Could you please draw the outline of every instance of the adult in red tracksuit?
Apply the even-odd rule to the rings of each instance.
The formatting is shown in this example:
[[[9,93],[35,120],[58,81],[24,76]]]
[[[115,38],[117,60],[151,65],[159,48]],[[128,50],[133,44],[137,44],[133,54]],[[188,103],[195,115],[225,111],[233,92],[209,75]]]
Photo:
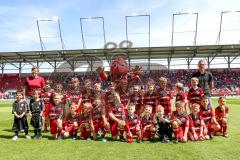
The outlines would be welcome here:
[[[33,74],[29,77],[26,77],[25,80],[24,84],[25,86],[25,97],[27,101],[28,105],[29,105],[31,98],[32,100],[32,95],[35,90],[38,90],[39,92],[43,92],[42,91],[45,86],[45,82],[44,78],[38,75],[39,73],[39,69],[37,67],[33,67],[31,71],[32,73]]]

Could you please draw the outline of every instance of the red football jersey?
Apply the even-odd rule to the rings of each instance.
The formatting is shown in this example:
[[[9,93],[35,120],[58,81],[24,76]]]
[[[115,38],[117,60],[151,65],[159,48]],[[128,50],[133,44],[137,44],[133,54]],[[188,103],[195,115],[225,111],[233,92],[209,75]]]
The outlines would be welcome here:
[[[229,113],[229,108],[227,107],[225,107],[225,111],[221,110],[220,106],[218,106],[215,110],[215,114],[217,122],[218,121],[220,121],[220,119],[225,117],[225,115]]]
[[[201,96],[204,95],[204,91],[202,89],[198,87],[198,88],[195,89],[191,88],[190,89],[188,93],[188,97],[187,97],[191,104],[197,103],[197,104],[201,105]]]
[[[43,77],[39,76],[35,77],[37,78],[29,77],[28,76],[25,80],[25,83],[24,83],[26,87],[26,93],[24,93],[28,96],[31,96],[35,90],[37,90],[41,92],[42,90],[45,86],[45,82]]]

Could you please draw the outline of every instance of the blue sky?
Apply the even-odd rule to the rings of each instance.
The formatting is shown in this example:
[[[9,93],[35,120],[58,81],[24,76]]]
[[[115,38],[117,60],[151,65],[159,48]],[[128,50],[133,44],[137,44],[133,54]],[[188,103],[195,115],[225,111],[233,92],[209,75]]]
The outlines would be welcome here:
[[[79,19],[82,17],[88,17],[103,16],[105,20],[106,36],[107,41],[112,41],[118,43],[125,39],[125,16],[135,14],[151,14],[151,46],[167,46],[171,44],[172,14],[178,12],[198,12],[199,16],[197,44],[215,44],[219,30],[220,12],[228,10],[240,10],[240,0],[160,0],[71,0],[43,0],[39,1],[29,0],[2,0],[0,3],[0,52],[11,51],[18,51],[41,50],[40,46],[36,22],[37,19],[50,18],[58,16],[61,23],[62,34],[66,49],[81,49],[82,45]],[[230,13],[223,16],[223,29],[230,30],[234,29],[237,31],[224,31],[222,34],[222,39],[221,43],[239,43],[240,38],[240,33],[238,29],[240,29],[240,13]],[[177,31],[189,31],[194,29],[194,23],[195,19],[193,15],[181,16],[177,17],[175,26]],[[129,20],[129,33],[143,33],[147,31],[147,19],[144,17]],[[101,34],[101,23],[94,20],[84,22],[84,33],[93,35],[97,35]],[[193,39],[193,32],[175,34],[174,45],[192,45]],[[103,47],[103,36],[85,36],[86,48],[99,48]],[[58,33],[56,23],[41,23],[40,28],[43,35],[54,36]],[[140,46],[147,46],[148,39],[146,34],[134,34],[128,37],[133,43],[135,47]],[[47,50],[56,49],[60,49],[60,44],[58,39],[43,39]]]

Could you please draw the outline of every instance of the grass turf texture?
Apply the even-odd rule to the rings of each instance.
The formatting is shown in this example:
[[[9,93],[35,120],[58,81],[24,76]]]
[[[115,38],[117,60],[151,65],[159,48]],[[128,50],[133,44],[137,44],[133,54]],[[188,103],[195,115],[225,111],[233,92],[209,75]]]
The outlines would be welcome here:
[[[227,103],[230,109],[229,124],[229,138],[220,137],[216,137],[212,140],[200,142],[190,142],[183,144],[182,143],[176,144],[171,143],[165,144],[158,142],[145,142],[142,144],[137,144],[135,141],[131,144],[123,142],[117,142],[109,140],[105,143],[98,141],[75,140],[70,139],[64,140],[50,140],[50,133],[43,133],[43,140],[28,140],[24,138],[24,133],[20,133],[20,138],[16,141],[12,141],[13,132],[11,131],[13,119],[13,115],[11,113],[11,102],[0,102],[0,159],[5,160],[11,159],[12,160],[20,160],[18,159],[27,160],[46,160],[50,159],[52,160],[69,159],[73,160],[80,159],[115,159],[113,160],[122,159],[142,159],[146,160],[153,159],[162,159],[166,160],[171,159],[188,159],[195,160],[206,159],[230,160],[240,159],[240,149],[239,118],[239,110],[240,100],[236,98],[234,99],[227,99]],[[214,107],[217,103],[217,99],[213,99]],[[33,136],[32,127],[30,127],[30,135]],[[110,138],[110,135],[106,136]]]

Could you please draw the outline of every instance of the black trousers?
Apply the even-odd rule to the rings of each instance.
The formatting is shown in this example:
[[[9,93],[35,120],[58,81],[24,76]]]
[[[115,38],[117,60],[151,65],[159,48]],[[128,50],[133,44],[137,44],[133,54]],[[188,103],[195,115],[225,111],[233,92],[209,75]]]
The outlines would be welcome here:
[[[158,132],[160,139],[167,138],[170,140],[172,140],[172,129],[170,124],[168,123],[158,123]]]

